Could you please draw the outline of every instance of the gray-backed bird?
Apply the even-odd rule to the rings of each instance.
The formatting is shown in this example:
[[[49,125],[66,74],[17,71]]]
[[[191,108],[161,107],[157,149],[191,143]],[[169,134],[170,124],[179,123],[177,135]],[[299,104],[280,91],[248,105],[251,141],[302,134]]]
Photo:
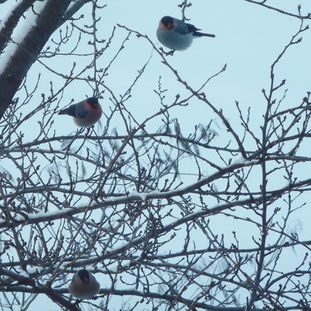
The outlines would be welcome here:
[[[100,289],[100,285],[95,278],[89,271],[85,269],[80,269],[82,270],[77,271],[68,287],[69,291],[75,298],[83,299],[92,298],[98,293]]]
[[[184,21],[168,16],[164,16],[160,21],[157,31],[157,36],[159,41],[165,46],[170,49],[175,50],[184,50],[188,48],[192,44],[193,38],[206,37],[215,37],[215,35],[206,33],[201,33],[198,28],[191,24],[183,22]]]
[[[93,97],[84,100],[76,104],[73,104],[69,106],[69,107],[62,110],[57,114],[61,115],[66,114],[71,116],[74,118],[74,122],[80,127],[88,127],[94,125],[101,117],[102,113],[102,109],[100,104],[99,103],[97,98]]]

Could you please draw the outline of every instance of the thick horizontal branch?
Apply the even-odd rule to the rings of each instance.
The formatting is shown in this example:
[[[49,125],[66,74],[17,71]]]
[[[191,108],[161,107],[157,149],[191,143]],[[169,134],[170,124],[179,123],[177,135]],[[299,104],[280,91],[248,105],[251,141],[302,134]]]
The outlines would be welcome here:
[[[220,178],[224,175],[237,169],[247,166],[251,166],[258,163],[258,161],[244,161],[229,166],[209,176],[187,186],[181,186],[174,190],[165,192],[155,191],[144,193],[132,192],[127,195],[107,200],[103,202],[90,205],[84,205],[79,207],[69,208],[52,212],[33,214],[23,214],[13,218],[13,223],[9,224],[5,221],[0,221],[0,228],[13,227],[23,225],[23,226],[46,221],[51,221],[71,216],[88,211],[95,210],[100,208],[124,204],[126,204],[137,201],[143,201],[157,199],[169,199],[178,196],[178,197],[184,195],[212,182]],[[243,204],[242,201],[236,201],[241,203],[234,202],[232,206]],[[231,207],[223,207],[225,209]],[[207,211],[203,211],[204,214]]]
[[[154,191],[147,193],[132,192],[127,195],[116,198],[110,199],[100,203],[72,208],[67,208],[58,211],[34,214],[27,214],[19,215],[13,218],[13,223],[8,224],[7,221],[0,221],[0,228],[16,227],[23,224],[23,226],[46,221],[51,221],[72,216],[81,213],[105,207],[131,203],[137,201],[144,201],[156,199],[169,199],[187,194],[222,177],[222,176],[235,170],[244,167],[259,164],[259,161],[242,161],[244,162],[233,164],[209,176],[187,186],[181,186],[174,190],[164,192]],[[262,203],[262,197],[260,194],[258,197],[254,196],[249,199],[237,201],[217,206],[213,208],[189,215],[183,218],[183,220],[190,218],[196,219],[195,218],[218,213],[226,209],[237,206],[248,205],[254,203]],[[267,201],[282,195],[286,192],[293,190],[293,189],[311,184],[311,179],[307,179],[293,184],[292,184],[275,191],[273,194],[267,196]]]

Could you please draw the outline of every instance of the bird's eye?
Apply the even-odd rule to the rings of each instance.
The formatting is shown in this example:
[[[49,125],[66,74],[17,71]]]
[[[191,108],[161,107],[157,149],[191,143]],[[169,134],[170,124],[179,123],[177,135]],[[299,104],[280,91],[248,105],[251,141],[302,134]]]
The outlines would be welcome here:
[[[167,24],[167,28],[168,30],[172,30],[175,26],[175,23],[173,22],[171,22]]]

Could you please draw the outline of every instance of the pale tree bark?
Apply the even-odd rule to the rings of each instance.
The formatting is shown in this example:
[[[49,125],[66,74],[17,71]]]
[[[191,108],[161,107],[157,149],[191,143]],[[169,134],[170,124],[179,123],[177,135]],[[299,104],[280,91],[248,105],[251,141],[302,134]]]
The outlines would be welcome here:
[[[19,43],[15,53],[10,58],[5,69],[0,76],[0,91],[2,95],[1,97],[0,112],[0,118],[2,118],[5,111],[12,102],[14,96],[32,64],[36,61],[38,55],[51,36],[64,21],[64,14],[66,19],[70,18],[73,14],[79,10],[83,5],[90,1],[77,1],[71,11],[66,13],[67,10],[72,1],[68,0],[60,1],[51,1],[47,1],[44,8],[36,20],[36,24],[25,37],[23,41]],[[5,45],[9,42],[13,31],[20,19],[23,13],[31,7],[36,0],[24,0],[15,8],[7,22],[1,30],[0,35],[0,48],[5,54]]]

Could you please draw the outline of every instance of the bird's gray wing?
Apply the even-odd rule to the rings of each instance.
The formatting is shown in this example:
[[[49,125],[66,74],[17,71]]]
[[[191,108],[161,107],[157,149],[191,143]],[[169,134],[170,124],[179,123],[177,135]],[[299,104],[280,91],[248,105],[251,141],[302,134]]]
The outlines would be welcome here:
[[[200,30],[193,25],[188,23],[181,22],[183,21],[178,21],[177,26],[175,30],[177,33],[182,34],[187,34],[197,32],[195,31]]]
[[[76,109],[76,116],[82,119],[86,118],[87,114],[88,116],[88,111],[86,109],[84,105],[84,101],[79,103],[78,102]]]

